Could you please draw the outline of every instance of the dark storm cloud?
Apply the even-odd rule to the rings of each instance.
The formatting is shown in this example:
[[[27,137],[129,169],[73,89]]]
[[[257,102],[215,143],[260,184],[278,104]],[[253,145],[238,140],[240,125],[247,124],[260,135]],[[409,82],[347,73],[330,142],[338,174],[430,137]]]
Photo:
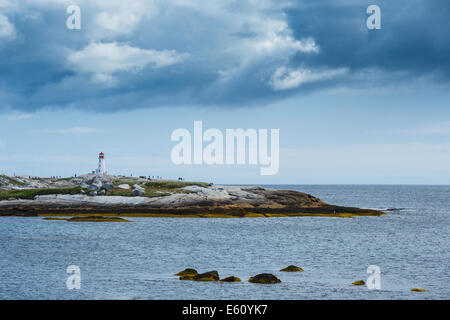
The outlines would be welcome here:
[[[0,1],[0,110],[18,110],[30,112],[46,107],[72,107],[100,112],[160,106],[195,105],[236,107],[263,104],[291,96],[339,86],[359,87],[375,73],[380,86],[427,76],[435,82],[447,84],[450,76],[450,45],[448,39],[450,32],[450,3],[436,0],[390,1],[303,1],[295,2],[263,1],[257,6],[245,1],[215,2],[198,0],[188,4],[179,1],[149,2],[139,0],[128,3],[121,2],[79,1],[82,12],[82,30],[68,30],[65,26],[66,19],[65,6],[56,1],[26,1],[22,4]],[[366,27],[366,7],[371,4],[380,5],[382,12],[382,29],[370,31]]]
[[[424,1],[420,0],[402,1],[379,1],[361,1],[346,5],[344,0],[339,2],[331,1],[316,1],[312,4],[298,7],[287,10],[288,22],[296,37],[313,36],[321,47],[321,52],[317,55],[306,57],[297,57],[292,60],[293,64],[303,64],[331,67],[345,66],[355,71],[367,68],[376,68],[386,72],[387,79],[391,72],[404,71],[408,77],[435,72],[447,79],[450,75],[450,18],[450,2],[437,0]],[[382,30],[370,30],[366,29],[365,11],[369,4],[376,4],[380,6],[382,14]]]

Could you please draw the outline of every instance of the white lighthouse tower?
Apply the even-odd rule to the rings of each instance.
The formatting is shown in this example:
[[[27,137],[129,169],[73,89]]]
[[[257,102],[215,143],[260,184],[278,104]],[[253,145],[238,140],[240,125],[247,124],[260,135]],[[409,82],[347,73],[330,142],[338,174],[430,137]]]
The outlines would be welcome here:
[[[97,168],[95,173],[103,175],[107,173],[106,170],[106,168],[104,154],[102,151],[100,154],[99,152],[99,158],[98,168]]]

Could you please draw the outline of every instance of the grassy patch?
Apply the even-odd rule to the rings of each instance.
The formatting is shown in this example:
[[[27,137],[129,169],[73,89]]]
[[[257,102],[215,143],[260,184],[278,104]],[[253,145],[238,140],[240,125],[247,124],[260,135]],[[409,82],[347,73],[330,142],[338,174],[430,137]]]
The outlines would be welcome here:
[[[150,181],[146,183],[145,184],[146,187],[158,188],[167,189],[173,189],[180,188],[188,186],[192,186],[209,187],[210,185],[209,183],[201,182],[197,182],[177,181]]]
[[[171,194],[172,193],[166,192],[161,192],[160,190],[156,190],[149,188],[143,187],[145,188],[145,192],[144,197],[156,197],[167,196]],[[108,196],[124,196],[128,197],[132,196],[132,190],[115,189],[111,191],[107,191],[106,194]]]
[[[81,188],[77,187],[72,188],[59,188],[39,189],[35,189],[13,190],[0,190],[0,200],[6,200],[10,198],[23,199],[32,199],[38,195],[61,194],[79,194],[81,189]]]
[[[125,180],[118,180],[113,183],[116,187],[121,184],[128,184],[131,186],[136,183],[145,189],[144,197],[158,197],[167,196],[174,193],[192,193],[188,190],[183,190],[179,188],[195,185],[196,186],[206,187],[210,186],[210,184],[202,182],[171,181],[149,181],[145,183],[138,183],[137,181]],[[112,191],[108,191],[106,195],[117,196],[131,196],[132,189],[128,190],[115,189]]]

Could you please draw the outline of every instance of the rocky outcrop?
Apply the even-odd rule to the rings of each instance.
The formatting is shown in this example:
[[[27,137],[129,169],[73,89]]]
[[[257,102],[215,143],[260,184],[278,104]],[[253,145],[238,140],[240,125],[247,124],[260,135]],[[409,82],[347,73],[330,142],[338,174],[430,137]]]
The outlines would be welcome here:
[[[194,276],[194,281],[219,281],[219,275],[217,271],[210,271],[200,274],[198,274]]]
[[[131,195],[136,197],[137,196],[143,196],[145,193],[145,189],[137,184],[136,184],[132,186],[132,191]]]
[[[41,214],[62,215],[83,215],[91,213],[102,214],[140,215],[151,217],[230,217],[234,218],[243,217],[283,217],[306,216],[347,217],[358,216],[376,216],[386,214],[376,210],[355,208],[330,205],[311,195],[300,192],[288,190],[280,190],[258,187],[232,186],[206,186],[192,185],[181,188],[163,189],[153,189],[147,194],[144,187],[139,185],[146,181],[135,180],[131,193],[124,195],[114,195],[114,190],[107,191],[113,187],[110,176],[100,177],[94,176],[83,178],[81,185],[85,183],[88,187],[89,195],[85,195],[76,190],[70,194],[52,194],[44,193],[35,195],[33,200],[18,199],[0,201],[0,215],[14,215],[33,216]],[[121,189],[130,188],[129,184],[121,184]]]
[[[229,277],[224,278],[219,281],[221,282],[241,282],[241,279],[237,277],[233,276],[229,276]]]
[[[102,185],[102,189],[106,191],[112,191],[114,189],[114,185],[111,183],[106,183]]]
[[[203,273],[199,274],[195,274],[191,273],[188,272],[180,276],[179,280],[183,280],[202,281],[219,281],[219,275],[217,271],[210,271],[208,272]]]
[[[177,276],[192,276],[192,277],[197,275],[198,273],[195,269],[189,268],[186,269],[175,274]]]
[[[248,281],[252,283],[271,284],[278,283],[282,283],[280,282],[282,281],[272,274],[266,273],[261,273],[263,274],[259,274],[253,277],[250,277]]]
[[[293,265],[291,265],[287,267],[280,270],[280,271],[285,272],[300,272],[305,271],[301,268]]]

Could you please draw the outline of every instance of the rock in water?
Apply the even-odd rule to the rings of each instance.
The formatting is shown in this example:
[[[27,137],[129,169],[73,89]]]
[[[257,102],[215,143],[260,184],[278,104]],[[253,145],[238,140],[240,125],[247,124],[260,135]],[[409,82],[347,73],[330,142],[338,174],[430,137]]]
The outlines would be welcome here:
[[[194,276],[198,274],[198,273],[195,269],[189,268],[186,269],[175,274],[177,276],[186,276],[184,275],[190,276]]]
[[[114,189],[114,185],[110,183],[106,183],[102,185],[102,189],[103,189],[107,191],[112,191]]]
[[[305,271],[301,268],[293,265],[291,265],[285,268],[280,270],[280,271],[285,272],[300,272]]]
[[[184,276],[180,276],[179,280],[194,280],[194,277],[196,276],[192,275],[182,275]]]
[[[358,280],[360,281],[356,281],[351,284],[355,285],[365,285],[365,282],[362,280]]]
[[[416,292],[425,292],[428,290],[418,288],[414,288],[412,289],[411,290],[411,291]]]
[[[252,283],[257,283],[268,284],[281,283],[281,280],[279,279],[275,276],[273,274],[263,273],[264,274],[259,274],[253,277],[250,277],[250,279],[248,281]]]
[[[219,281],[219,275],[217,271],[209,271],[211,272],[207,272],[194,276],[194,281]]]
[[[241,279],[237,277],[233,276],[231,276],[220,280],[220,282],[241,282]]]

